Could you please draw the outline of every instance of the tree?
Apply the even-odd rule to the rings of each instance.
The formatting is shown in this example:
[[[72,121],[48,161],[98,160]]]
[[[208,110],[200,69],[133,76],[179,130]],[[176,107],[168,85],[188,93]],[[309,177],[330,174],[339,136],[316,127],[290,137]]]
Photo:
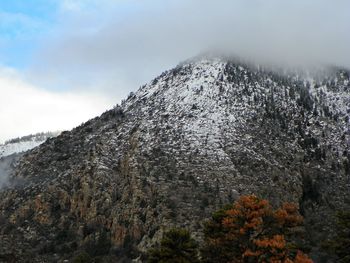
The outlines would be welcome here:
[[[72,262],[75,263],[91,263],[92,261],[92,259],[89,254],[84,251],[82,252],[74,258]]]
[[[150,250],[147,256],[147,261],[150,263],[194,263],[199,262],[198,258],[198,254],[197,250],[198,246],[195,240],[191,236],[187,230],[174,228],[165,233],[164,234],[159,246]]]
[[[274,211],[267,200],[260,199],[254,195],[248,196],[243,196],[232,205],[226,207],[214,213],[212,219],[206,223],[204,231],[205,240],[205,244],[201,251],[201,255],[204,262],[261,262],[308,263],[312,262],[298,247],[295,242],[291,242],[297,233],[296,228],[301,226],[303,220],[298,211],[296,205],[290,203],[286,203],[280,208]]]
[[[108,255],[110,251],[111,246],[111,242],[109,233],[104,229],[103,229],[98,232],[94,232],[93,239],[88,242],[85,246],[85,250],[88,252],[91,257],[94,257]]]
[[[336,255],[337,257],[337,262],[346,263],[350,263],[350,212],[348,211],[341,211],[337,213],[336,235],[335,237],[327,246],[331,253]]]

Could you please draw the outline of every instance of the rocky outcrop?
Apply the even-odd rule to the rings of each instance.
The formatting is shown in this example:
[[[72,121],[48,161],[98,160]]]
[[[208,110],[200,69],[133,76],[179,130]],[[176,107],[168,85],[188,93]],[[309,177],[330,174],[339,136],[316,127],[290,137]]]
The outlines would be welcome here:
[[[306,220],[311,242],[316,251],[320,240],[331,234],[334,211],[349,205],[349,124],[350,88],[348,71],[330,70],[321,77],[306,77],[297,73],[279,74],[257,67],[219,58],[200,58],[183,63],[174,69],[166,72],[128,97],[122,104],[69,132],[65,132],[25,154],[11,176],[12,186],[0,192],[0,239],[4,244],[0,251],[2,257],[14,257],[20,262],[30,258],[31,262],[59,261],[72,258],[78,251],[85,250],[95,256],[109,253],[120,261],[135,258],[151,244],[158,240],[164,230],[172,226],[181,226],[191,229],[199,239],[200,225],[213,211],[242,194],[254,193],[268,199],[275,205],[287,200],[299,203]]]

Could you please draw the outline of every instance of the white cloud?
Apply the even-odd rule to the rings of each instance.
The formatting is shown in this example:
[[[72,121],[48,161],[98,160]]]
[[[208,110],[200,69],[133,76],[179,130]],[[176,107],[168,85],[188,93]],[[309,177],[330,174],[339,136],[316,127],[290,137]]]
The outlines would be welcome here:
[[[11,37],[11,38],[15,37],[19,37],[23,35],[28,35],[28,34],[37,32],[46,27],[46,25],[39,19],[34,18],[22,13],[14,13],[4,12],[0,11],[0,30],[2,38]]]
[[[107,8],[121,1],[122,0],[61,0],[57,3],[59,4],[60,11],[65,12],[73,12],[92,11],[96,11],[96,9],[100,9],[99,10]]]
[[[171,0],[167,1],[155,0],[138,1],[134,0],[86,0],[83,9],[87,12],[75,12],[68,20],[66,16],[56,40],[46,42],[35,58],[37,62],[33,69],[42,72],[54,71],[47,80],[43,79],[49,74],[39,74],[42,79],[37,81],[46,81],[65,86],[96,88],[112,94],[123,96],[170,67],[183,60],[215,47],[241,56],[255,59],[268,60],[278,63],[310,63],[333,64],[350,67],[350,19],[349,15],[350,1],[304,0],[287,1],[273,0],[220,0],[216,1],[206,0]],[[69,0],[74,5],[81,6],[83,1]]]
[[[100,95],[65,92],[61,93],[46,91],[25,82],[14,69],[2,68],[0,72],[0,142],[15,137],[43,131],[52,131],[70,129],[99,114],[113,106],[114,102],[107,98]]]
[[[61,1],[61,6],[62,10],[73,11],[80,11],[82,7],[83,3],[82,1],[72,0],[65,0]]]

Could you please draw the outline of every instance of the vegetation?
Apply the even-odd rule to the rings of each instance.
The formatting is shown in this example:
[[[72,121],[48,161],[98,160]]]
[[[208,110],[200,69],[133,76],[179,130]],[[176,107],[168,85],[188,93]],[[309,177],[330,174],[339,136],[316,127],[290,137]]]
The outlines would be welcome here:
[[[94,257],[106,255],[109,253],[111,246],[111,242],[109,234],[106,230],[102,230],[98,235],[98,237],[93,240],[86,245],[86,250],[89,254],[90,256]]]
[[[188,231],[183,229],[175,229],[168,230],[164,235],[159,246],[150,250],[147,257],[147,261],[150,263],[184,263],[199,262],[197,249],[198,247],[196,241],[193,239]]]
[[[337,262],[344,263],[350,263],[350,211],[341,211],[337,213],[337,229],[336,227],[337,232],[335,237],[327,246],[328,250],[337,257]]]
[[[248,196],[243,196],[233,204],[225,207],[213,214],[212,219],[205,224],[204,231],[204,242],[200,250],[200,254],[201,262],[211,263],[218,262],[226,262],[243,263],[248,262],[301,263],[312,263],[312,260],[302,252],[300,229],[303,219],[298,212],[297,206],[290,203],[286,203],[276,210],[273,209],[267,200],[260,199],[252,194]],[[191,238],[189,231],[178,229],[173,229],[166,233],[161,241],[161,245],[157,248],[149,250],[148,262],[198,262],[196,242]]]
[[[92,261],[92,259],[89,254],[84,251],[82,252],[74,258],[72,262],[75,263],[91,263]]]
[[[231,206],[225,208],[215,213],[212,218],[205,226],[204,234],[205,236],[205,243],[202,252],[202,257],[204,262],[296,262],[312,262],[301,250],[297,244],[293,242],[298,234],[297,227],[301,226],[303,220],[294,204],[288,203],[283,204],[281,208],[273,210],[268,201],[260,199],[253,195],[248,196],[243,196]]]

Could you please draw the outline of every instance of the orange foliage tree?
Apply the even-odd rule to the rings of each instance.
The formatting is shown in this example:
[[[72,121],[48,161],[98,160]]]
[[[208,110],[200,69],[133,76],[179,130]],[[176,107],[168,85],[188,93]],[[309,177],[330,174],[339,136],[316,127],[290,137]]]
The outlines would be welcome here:
[[[276,210],[273,209],[267,200],[260,199],[254,195],[241,196],[234,204],[227,207],[214,213],[212,218],[205,226],[204,234],[205,236],[205,244],[201,251],[203,262],[262,262],[285,263],[311,263],[312,261],[291,241],[297,234],[297,229],[302,225],[303,219],[298,212],[297,206],[291,203],[286,203]]]

